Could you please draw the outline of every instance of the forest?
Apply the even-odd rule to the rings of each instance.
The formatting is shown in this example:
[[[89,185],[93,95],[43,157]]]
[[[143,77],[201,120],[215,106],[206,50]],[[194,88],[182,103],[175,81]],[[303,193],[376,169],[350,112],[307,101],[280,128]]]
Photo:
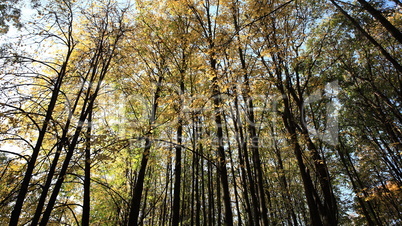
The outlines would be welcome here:
[[[99,0],[0,0],[0,225],[24,225],[123,225],[207,225],[290,225],[334,226],[339,225],[402,225],[402,2],[397,0]]]

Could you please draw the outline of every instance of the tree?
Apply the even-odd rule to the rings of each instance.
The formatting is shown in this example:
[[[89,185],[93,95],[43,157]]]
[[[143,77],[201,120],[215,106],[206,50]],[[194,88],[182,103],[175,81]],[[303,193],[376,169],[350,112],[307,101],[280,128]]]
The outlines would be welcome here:
[[[56,103],[60,90],[61,85],[66,74],[67,66],[72,52],[74,48],[74,43],[72,37],[72,20],[71,22],[72,14],[67,15],[68,24],[67,31],[60,31],[67,35],[65,40],[66,48],[65,60],[61,63],[60,69],[54,69],[57,75],[52,92],[52,96],[47,110],[43,125],[39,131],[39,134],[29,162],[27,168],[19,193],[18,198],[14,207],[11,217],[10,221],[10,225],[17,225],[22,208],[24,200],[28,191],[28,188],[36,162],[38,156],[46,133],[50,119],[52,118],[52,114],[55,107]],[[67,9],[71,12],[71,5],[66,5]],[[58,18],[55,19],[58,20]]]
[[[111,1],[95,0],[90,2],[51,1],[52,7],[38,7],[38,18],[28,19],[25,27],[30,35],[18,40],[10,40],[2,46],[0,76],[0,151],[1,223],[41,225],[53,224],[84,225],[100,224],[115,225],[291,225],[400,224],[401,159],[400,155],[402,118],[399,108],[401,103],[400,48],[397,29],[401,23],[399,11],[389,7],[391,3],[357,1],[358,5],[336,1],[318,2],[307,1],[167,0],[162,2],[140,0],[131,5]]]

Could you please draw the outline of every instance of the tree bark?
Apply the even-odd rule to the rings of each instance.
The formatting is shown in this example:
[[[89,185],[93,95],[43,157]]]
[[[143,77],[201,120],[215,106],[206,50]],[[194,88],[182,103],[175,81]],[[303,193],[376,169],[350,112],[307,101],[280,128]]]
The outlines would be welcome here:
[[[90,192],[91,178],[91,143],[92,121],[92,110],[91,108],[88,117],[88,126],[86,134],[86,141],[85,156],[84,175],[85,173],[84,182],[84,192],[83,205],[82,222],[82,226],[89,226],[90,218],[90,208],[91,210],[90,196],[91,190]]]
[[[172,225],[174,226],[178,226],[180,221],[180,206],[181,174],[181,160],[182,150],[181,143],[182,145],[183,128],[183,124],[182,126],[183,121],[180,115],[181,113],[180,111],[179,114],[177,133],[177,137],[176,139],[177,141],[176,150],[175,171],[174,195],[173,206],[173,214]],[[184,86],[183,77],[181,83],[180,81],[181,93],[185,92],[184,91]],[[181,109],[182,101],[180,101],[180,104],[179,109]]]

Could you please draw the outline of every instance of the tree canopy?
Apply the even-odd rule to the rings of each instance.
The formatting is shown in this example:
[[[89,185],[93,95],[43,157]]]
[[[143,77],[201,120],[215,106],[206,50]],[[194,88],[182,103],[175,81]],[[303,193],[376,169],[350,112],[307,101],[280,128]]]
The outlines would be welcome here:
[[[0,3],[0,33],[2,42],[0,48],[0,224],[11,225],[302,225],[402,225],[402,51],[402,3],[397,0],[318,1],[304,0],[146,0],[128,1],[96,0],[48,0],[35,3],[29,14],[21,22],[21,1],[4,1]],[[18,31],[8,32],[13,25]]]

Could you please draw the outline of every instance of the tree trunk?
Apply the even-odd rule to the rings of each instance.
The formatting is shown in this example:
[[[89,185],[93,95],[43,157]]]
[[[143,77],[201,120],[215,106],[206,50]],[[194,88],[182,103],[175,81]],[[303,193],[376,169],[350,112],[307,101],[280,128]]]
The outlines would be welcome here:
[[[376,9],[370,4],[367,1],[363,0],[357,0],[363,7],[366,11],[367,11],[383,25],[383,27],[387,29],[396,40],[398,40],[399,43],[402,44],[402,33],[393,25],[381,14],[381,12]]]
[[[290,136],[291,141],[297,161],[302,179],[308,206],[309,207],[311,224],[315,226],[319,226],[323,225],[321,218],[320,209],[323,207],[320,200],[319,200],[317,192],[314,186],[308,169],[304,162],[303,157],[302,150],[298,141],[296,130],[296,125],[294,121],[293,117],[291,113],[289,101],[286,95],[284,88],[280,81],[278,87],[285,98],[283,101],[285,102],[284,107],[283,120],[286,128]]]
[[[280,177],[280,183],[283,189],[282,196],[285,202],[284,205],[288,214],[288,224],[291,225],[297,226],[298,224],[296,215],[294,209],[288,184],[287,179],[284,173],[283,159],[282,158],[281,151],[277,146],[276,140],[274,140],[274,146],[275,152],[278,162],[278,170]],[[272,134],[274,134],[273,127],[272,129]]]
[[[177,132],[177,140],[178,146],[177,144],[176,149],[175,172],[174,194],[173,207],[173,212],[172,225],[175,226],[179,225],[180,217],[180,198],[181,178],[181,145],[180,147],[182,140],[182,125],[180,125],[179,126]],[[181,124],[181,120],[180,118],[179,123]]]
[[[84,169],[85,173],[84,182],[84,194],[83,205],[82,222],[82,226],[89,226],[90,218],[90,207],[91,209],[90,200],[90,196],[91,174],[91,142],[92,120],[92,110],[91,108],[88,117],[88,128],[86,134],[86,138],[85,159],[85,164]]]
[[[140,210],[142,194],[145,175],[146,173],[146,169],[148,161],[150,148],[151,147],[151,143],[149,138],[145,138],[145,146],[142,157],[140,168],[137,179],[136,184],[134,188],[133,194],[130,207],[130,212],[128,224],[130,226],[137,226],[138,224],[139,212]]]
[[[364,215],[368,225],[371,226],[377,225],[373,222],[373,221],[369,213],[369,211],[364,202],[358,193],[358,188],[353,175],[352,174],[353,171],[349,170],[349,165],[346,160],[345,156],[343,152],[347,150],[341,149],[341,147],[338,147],[337,149],[342,163],[351,182],[352,186],[353,189],[355,193],[361,208],[362,208],[363,214]]]
[[[224,223],[229,226],[233,225],[233,216],[231,207],[231,203],[229,187],[228,177],[226,165],[226,160],[223,137],[223,131],[222,109],[221,107],[222,103],[221,94],[217,82],[217,75],[215,74],[213,80],[213,85],[212,92],[214,97],[213,104],[214,104],[215,122],[217,129],[217,141],[218,145],[217,150],[219,159],[218,160],[218,171],[223,191],[223,198],[225,209],[225,216]],[[212,56],[210,60],[211,64],[211,68],[216,74],[216,60]]]
[[[158,106],[158,102],[160,95],[161,90],[161,86],[163,78],[162,75],[159,75],[153,101],[149,122],[150,130],[144,139],[145,139],[145,145],[143,153],[141,162],[140,169],[137,180],[135,185],[131,202],[130,212],[128,225],[132,226],[134,225],[138,225],[138,221],[141,201],[147,165],[151,147],[152,143],[150,139],[149,135],[152,135],[153,131],[153,125],[156,119],[156,114]]]
[[[183,128],[182,124],[183,122],[181,116],[182,101],[180,99],[179,107],[180,111],[178,112],[179,116],[178,122],[177,135],[176,155],[175,166],[175,174],[174,193],[173,208],[173,212],[172,225],[174,226],[178,226],[180,221],[180,201],[181,179],[181,160],[182,150],[181,143],[182,145]],[[184,92],[184,85],[183,76],[180,82],[181,91],[180,95]]]

